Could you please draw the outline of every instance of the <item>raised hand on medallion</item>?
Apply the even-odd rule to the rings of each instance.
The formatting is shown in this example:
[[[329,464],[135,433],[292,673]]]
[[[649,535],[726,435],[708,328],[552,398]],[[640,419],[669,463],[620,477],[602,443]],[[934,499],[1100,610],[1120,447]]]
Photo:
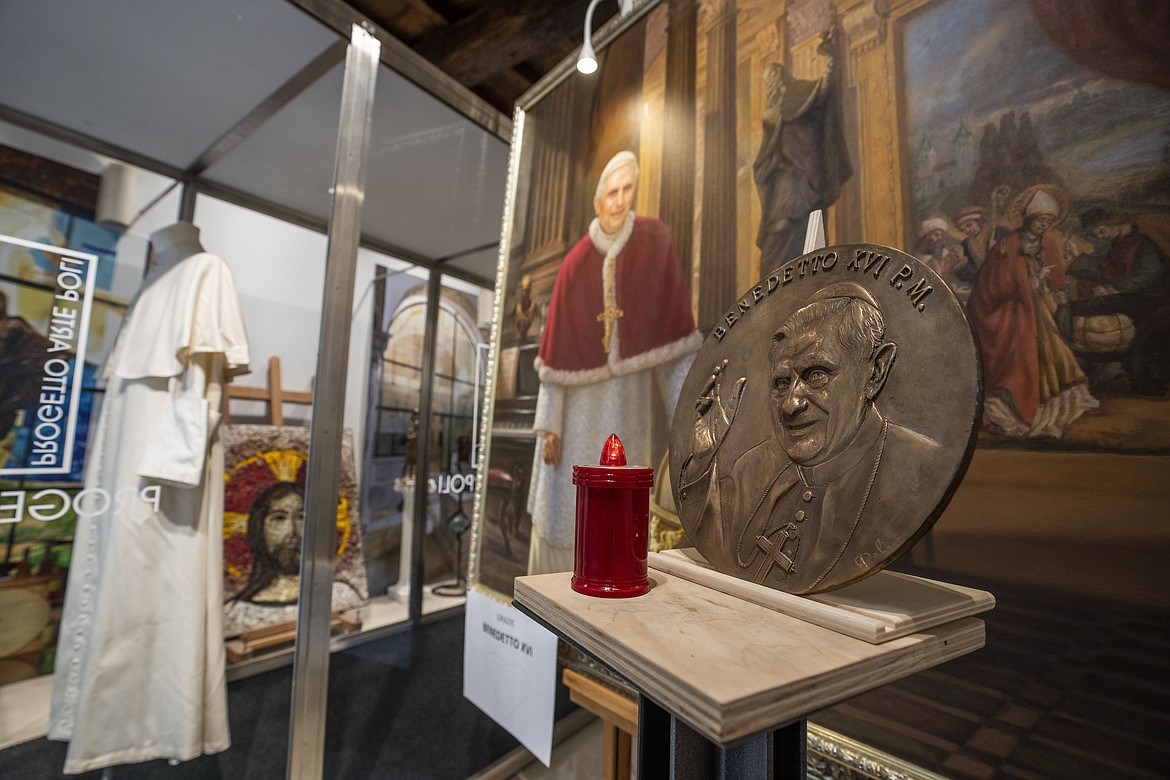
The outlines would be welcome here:
[[[716,365],[712,373],[705,383],[696,403],[696,415],[692,448],[692,455],[695,463],[705,471],[709,461],[719,447],[735,419],[746,384],[746,377],[741,377],[736,380],[726,401],[722,397],[722,378],[729,360],[725,359]]]

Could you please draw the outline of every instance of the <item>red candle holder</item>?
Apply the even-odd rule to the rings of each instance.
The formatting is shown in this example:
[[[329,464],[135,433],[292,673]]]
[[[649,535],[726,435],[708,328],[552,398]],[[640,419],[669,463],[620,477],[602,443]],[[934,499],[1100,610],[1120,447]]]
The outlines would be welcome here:
[[[649,467],[627,466],[624,449],[616,434],[611,434],[603,449],[600,466],[573,465],[573,484],[577,486],[575,563],[571,586],[573,590],[590,596],[620,598],[643,595],[650,590],[647,567],[650,489],[653,485],[653,469]]]

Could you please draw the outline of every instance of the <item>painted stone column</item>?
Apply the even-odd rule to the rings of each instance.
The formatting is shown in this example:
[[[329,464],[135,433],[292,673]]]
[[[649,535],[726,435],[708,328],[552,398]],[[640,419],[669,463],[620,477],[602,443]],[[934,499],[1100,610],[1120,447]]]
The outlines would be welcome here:
[[[698,323],[701,328],[714,324],[734,302],[736,294],[736,136],[736,9],[734,0],[711,0],[707,5],[709,22],[707,38],[704,132],[703,179],[698,308]]]
[[[670,228],[685,281],[691,287],[693,274],[693,246],[695,171],[695,105],[697,54],[697,6],[695,0],[670,0],[668,12],[665,87],[665,112],[659,218]]]

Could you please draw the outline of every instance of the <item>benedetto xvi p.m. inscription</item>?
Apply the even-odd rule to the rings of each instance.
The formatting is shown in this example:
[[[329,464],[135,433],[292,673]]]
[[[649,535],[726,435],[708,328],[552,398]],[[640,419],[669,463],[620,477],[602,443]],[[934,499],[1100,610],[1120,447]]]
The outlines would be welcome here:
[[[819,274],[822,278],[838,268],[841,258],[839,251],[835,249],[805,255],[790,262],[770,274],[738,300],[733,308],[725,314],[720,324],[713,329],[712,336],[721,341],[751,307],[785,286],[808,279],[813,281]],[[930,281],[908,262],[902,262],[886,277],[893,288],[899,291],[905,290],[907,298],[921,312],[926,311],[926,298],[935,290],[935,284]],[[891,269],[891,257],[884,247],[858,248],[844,261],[843,270],[848,273],[869,274],[875,279],[882,279],[884,274]]]

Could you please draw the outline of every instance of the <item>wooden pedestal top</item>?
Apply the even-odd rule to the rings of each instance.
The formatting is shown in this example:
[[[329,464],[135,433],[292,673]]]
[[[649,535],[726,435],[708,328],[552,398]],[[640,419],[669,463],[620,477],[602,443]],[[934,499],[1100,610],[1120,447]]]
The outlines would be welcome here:
[[[608,599],[585,596],[570,589],[571,572],[520,577],[515,582],[515,604],[626,678],[643,693],[716,743],[725,744],[750,735],[783,726],[822,708],[980,648],[984,643],[983,621],[968,617],[875,646],[657,570],[650,572],[652,592],[630,599]]]

